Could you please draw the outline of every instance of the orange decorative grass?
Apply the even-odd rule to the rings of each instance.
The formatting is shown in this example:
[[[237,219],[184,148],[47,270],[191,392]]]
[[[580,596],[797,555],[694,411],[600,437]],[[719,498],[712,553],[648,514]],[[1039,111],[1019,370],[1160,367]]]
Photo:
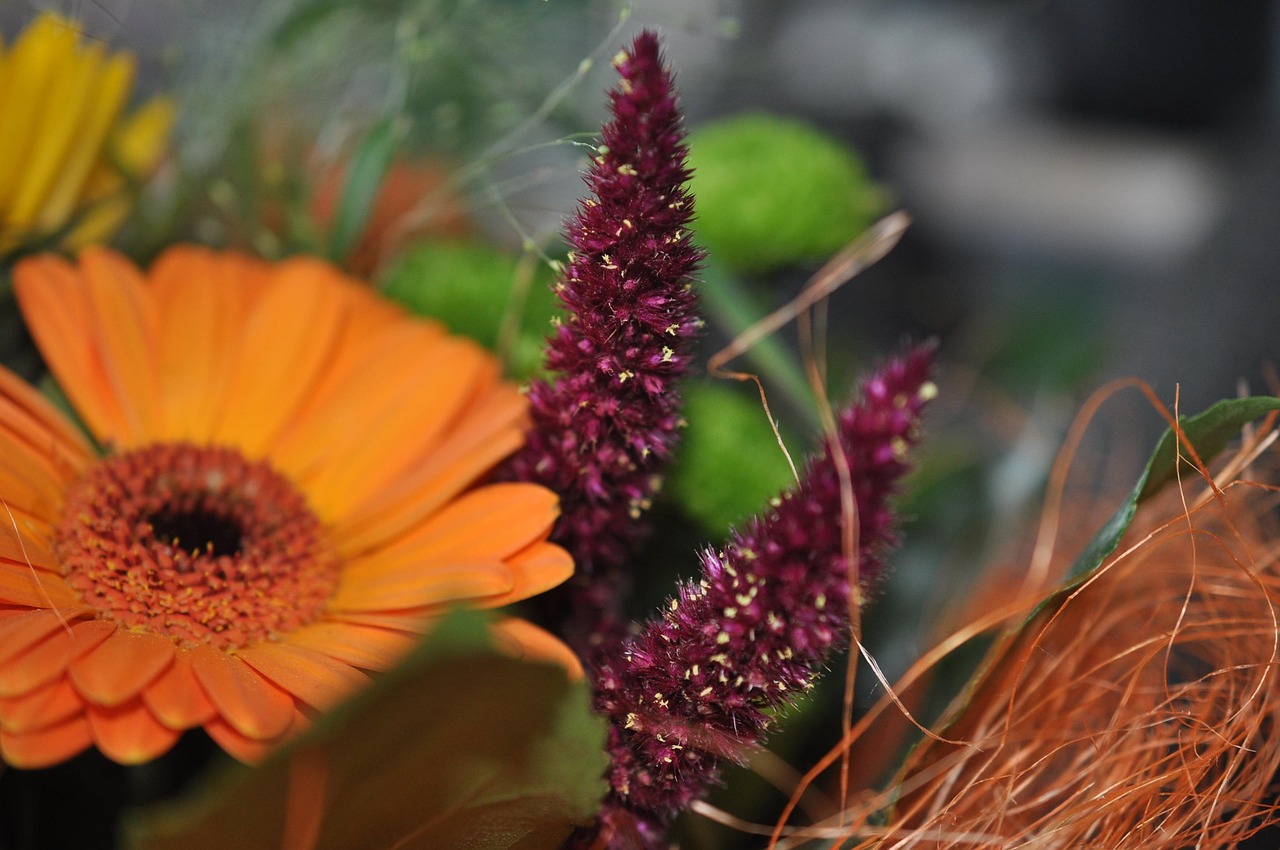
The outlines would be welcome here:
[[[32,333],[89,436],[12,373],[0,370],[0,756],[11,766],[36,767],[56,763],[92,745],[122,764],[146,761],[166,751],[184,730],[200,727],[238,759],[253,760],[307,725],[308,719],[398,660],[444,607],[456,603],[495,608],[563,582],[573,568],[568,554],[545,540],[558,513],[555,494],[535,485],[476,483],[521,442],[526,405],[517,390],[499,379],[495,358],[431,322],[412,318],[325,263],[302,258],[271,265],[240,255],[181,246],[163,254],[146,275],[109,249],[87,249],[76,264],[49,255],[26,260],[15,271],[16,296]],[[565,658],[567,650],[526,623],[501,625],[500,641],[527,653]]]
[[[823,824],[774,830],[776,847],[792,847],[801,836],[837,841],[843,847],[912,848],[1228,848],[1279,822],[1280,692],[1275,686],[1280,650],[1280,538],[1275,512],[1280,500],[1270,455],[1250,467],[1242,461],[1268,445],[1269,437],[1252,436],[1213,485],[1198,477],[1182,481],[1144,504],[1116,551],[1089,580],[1056,594],[1037,611],[1023,602],[989,613],[988,622],[1013,616],[1017,626],[998,639],[973,690],[956,702],[952,721],[939,727],[914,750],[886,793],[870,793]],[[860,726],[845,742],[858,757]]]
[[[1168,522],[1138,530],[1102,573],[1037,618],[1000,656],[998,672],[983,684],[958,722],[943,732],[967,747],[932,742],[913,757],[902,780],[910,791],[898,805],[897,827],[886,847],[971,847],[979,836],[999,846],[1134,848],[1231,847],[1274,816],[1275,780],[1280,754],[1274,731],[1280,718],[1280,700],[1275,692],[1280,574],[1276,569],[1275,498],[1272,488],[1240,481]]]

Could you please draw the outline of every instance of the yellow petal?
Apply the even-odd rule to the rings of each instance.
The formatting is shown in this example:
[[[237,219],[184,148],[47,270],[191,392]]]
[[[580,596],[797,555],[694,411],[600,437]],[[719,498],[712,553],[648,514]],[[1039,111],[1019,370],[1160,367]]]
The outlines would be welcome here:
[[[0,81],[0,114],[5,118],[0,124],[0,232],[13,232],[13,225],[7,212],[26,177],[32,152],[44,141],[42,119],[51,109],[53,87],[73,61],[79,35],[71,23],[56,15],[46,14],[38,17],[24,30],[4,63],[4,77]]]
[[[63,245],[70,250],[109,239],[122,225],[132,206],[135,185],[156,169],[166,149],[177,113],[170,98],[158,97],[150,100],[117,125],[107,145],[106,155],[97,162],[87,178],[79,205],[81,211],[73,228],[63,240]]]

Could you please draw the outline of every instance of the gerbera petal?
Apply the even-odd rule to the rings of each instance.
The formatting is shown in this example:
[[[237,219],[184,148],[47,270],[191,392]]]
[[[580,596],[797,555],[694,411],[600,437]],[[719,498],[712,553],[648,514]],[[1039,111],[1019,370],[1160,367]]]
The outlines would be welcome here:
[[[234,362],[231,380],[236,392],[228,394],[213,438],[216,442],[236,446],[250,456],[260,456],[285,423],[289,421],[325,367],[346,310],[346,286],[317,286],[317,280],[333,279],[339,274],[331,267],[316,260],[294,259],[275,267],[270,284],[259,297],[249,318]]]
[[[46,767],[59,763],[81,752],[92,744],[93,736],[87,719],[80,713],[62,722],[18,734],[0,728],[0,754],[5,764],[22,769],[34,769]]]
[[[23,259],[15,267],[13,273],[15,293],[25,321],[49,367],[92,433],[107,441],[115,441],[128,432],[122,400],[117,397],[100,361],[91,332],[94,322],[90,310],[88,294],[74,266],[58,256],[45,254]]]
[[[217,715],[217,709],[206,694],[195,675],[189,652],[181,651],[175,655],[172,665],[142,690],[142,699],[159,721],[174,729],[191,728],[205,723]]]
[[[0,563],[0,601],[35,608],[53,608],[57,609],[78,607],[80,600],[60,577],[45,571],[38,571],[27,565],[20,566],[7,563]]]
[[[57,629],[31,644],[24,650],[0,665],[0,697],[15,697],[52,682],[62,676],[72,657],[72,638],[65,629]]]
[[[369,682],[367,675],[342,662],[307,648],[289,643],[262,643],[239,650],[238,654],[247,664],[284,690],[316,709],[326,709]]]
[[[0,489],[5,505],[48,519],[56,518],[64,501],[64,495],[71,478],[66,468],[57,466],[56,460],[37,451],[8,431],[0,427]]]
[[[189,651],[195,676],[222,718],[242,735],[260,741],[274,739],[284,734],[291,726],[294,710],[293,699],[285,692],[268,682],[240,659],[209,646],[201,646]]]
[[[409,633],[420,636],[425,633],[431,621],[450,608],[448,602],[437,606],[422,606],[410,609],[399,609],[392,611],[384,611],[335,610],[327,612],[326,617],[331,621],[337,624],[376,629],[384,629]]]
[[[66,678],[62,677],[46,685],[19,696],[10,698],[0,698],[0,728],[16,733],[22,733],[61,723],[83,711],[84,702]]]
[[[58,564],[49,542],[47,532],[41,529],[29,515],[0,501],[0,563],[21,568],[33,568],[44,574],[58,574]]]
[[[100,751],[115,762],[126,765],[139,764],[150,760],[170,749],[181,733],[164,725],[153,716],[141,699],[136,698],[125,703],[109,707],[90,704],[86,705],[86,713],[95,743]]]
[[[291,717],[291,724],[285,732],[273,739],[255,739],[242,734],[237,729],[220,717],[215,718],[204,725],[204,731],[227,753],[241,762],[252,764],[260,762],[285,740],[286,735],[299,732],[305,726],[297,721],[302,716],[294,713]]]
[[[344,510],[358,503],[433,452],[442,435],[453,427],[459,416],[476,394],[487,390],[497,377],[497,364],[475,344],[465,339],[450,336],[415,358],[408,347],[395,358],[408,366],[397,370],[379,387],[381,397],[368,400],[368,407],[381,410],[382,416],[356,424],[367,427],[363,441],[356,436],[361,432],[348,429],[346,444],[356,460],[351,464],[329,464],[329,469],[340,470],[342,475],[327,478],[327,486],[349,494],[339,505]],[[366,374],[367,389],[351,401],[335,401],[359,408],[372,386]]]
[[[0,621],[0,666],[56,631],[67,627],[54,611],[37,609],[23,613],[9,616]]]
[[[174,246],[163,253],[150,270],[150,278],[161,321],[158,339],[158,370],[163,412],[161,438],[206,443],[211,439],[219,410],[225,405],[233,363],[228,354],[237,350],[238,342],[249,308],[268,273],[268,265],[243,255],[192,246]]]
[[[349,288],[349,310],[335,346],[331,365],[316,386],[316,397],[327,395],[347,383],[353,374],[366,371],[370,363],[380,362],[386,358],[373,352],[395,345],[399,335],[404,327],[416,327],[427,334],[421,340],[428,341],[445,337],[445,328],[439,323],[428,319],[410,318],[406,311],[396,303],[378,296],[368,286],[354,286]]]
[[[94,649],[72,662],[69,668],[69,678],[86,700],[102,707],[114,707],[136,698],[143,689],[173,663],[176,648],[171,639],[159,635],[118,630]]]
[[[155,351],[158,320],[154,304],[141,273],[131,262],[110,249],[91,245],[80,254],[80,271],[88,296],[100,360],[114,395],[121,403],[126,431],[113,436],[118,446],[131,447],[154,436],[158,417],[158,388],[155,371]]]
[[[388,347],[373,350],[367,368],[351,375],[348,381],[317,400],[315,405],[285,436],[278,451],[271,451],[272,459],[306,489],[318,514],[329,521],[339,520],[351,508],[429,455],[442,433],[483,383],[493,362],[469,341],[453,338],[437,339],[431,328],[408,322]],[[336,454],[345,458],[341,464],[324,461]]]
[[[331,607],[336,610],[371,611],[404,608],[494,596],[508,592],[514,585],[509,569],[500,561],[454,561],[428,566],[412,559],[396,562],[370,557],[347,568],[331,601]]]
[[[584,674],[581,662],[569,647],[552,634],[528,621],[518,618],[506,618],[490,625],[490,630],[500,648],[506,653],[531,660],[552,662],[565,668],[573,680],[580,680]]]
[[[473,600],[473,604],[486,608],[497,607],[519,601],[544,592],[561,584],[572,575],[574,566],[572,558],[565,550],[551,543],[538,543],[505,561],[514,579],[514,585],[509,591],[493,598]]]
[[[365,551],[405,532],[424,520],[523,443],[520,426],[525,410],[525,400],[511,388],[497,387],[455,425],[449,437],[438,446],[428,461],[415,467],[383,489],[352,509],[335,531],[335,542],[342,554],[351,555]]]
[[[438,512],[424,524],[390,546],[385,553],[399,555],[411,551],[422,560],[450,557],[502,559],[525,548],[530,542],[545,538],[558,514],[558,498],[552,491],[540,486],[521,483],[502,483],[485,486],[466,493]]]
[[[396,629],[333,621],[323,621],[299,628],[289,636],[293,644],[310,649],[354,667],[370,670],[385,670],[393,666],[406,655],[419,638],[418,633]]]
[[[0,365],[0,425],[66,470],[69,475],[77,474],[92,457],[92,450],[80,431],[37,390],[8,369]]]

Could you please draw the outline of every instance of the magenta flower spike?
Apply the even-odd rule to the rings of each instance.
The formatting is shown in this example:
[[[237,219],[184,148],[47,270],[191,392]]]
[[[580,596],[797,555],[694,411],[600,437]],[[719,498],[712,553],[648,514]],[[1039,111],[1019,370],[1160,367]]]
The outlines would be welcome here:
[[[566,229],[573,251],[556,287],[569,316],[547,340],[546,364],[554,379],[534,383],[529,390],[531,425],[526,445],[505,470],[507,477],[544,484],[560,495],[562,513],[553,537],[573,554],[577,567],[574,609],[606,608],[617,594],[615,571],[648,528],[643,518],[660,482],[659,472],[678,442],[681,404],[675,385],[688,366],[690,342],[703,326],[695,311],[691,282],[702,256],[685,228],[693,215],[692,200],[683,187],[689,176],[681,121],[671,76],[663,65],[657,36],[646,31],[613,60],[622,80],[610,94],[612,119],[602,130],[602,143],[585,179],[591,191]],[[592,633],[617,631],[615,619],[611,625],[589,624],[584,629]]]
[[[851,573],[864,585],[880,573],[886,552],[896,543],[891,499],[907,466],[906,456],[918,437],[921,409],[936,391],[930,380],[932,346],[919,346],[887,364],[862,385],[860,397],[838,417],[839,447],[847,461],[857,508],[857,564],[851,565],[844,551],[840,480],[831,448],[810,463],[797,486],[731,538],[722,552],[705,552],[701,579],[682,585],[669,607],[597,665],[597,709],[610,718],[611,792],[602,811],[601,833],[613,848],[662,847],[667,825],[716,781],[718,758],[739,756],[750,745],[762,742],[770,725],[767,710],[783,706],[810,686],[827,656],[848,642]]]

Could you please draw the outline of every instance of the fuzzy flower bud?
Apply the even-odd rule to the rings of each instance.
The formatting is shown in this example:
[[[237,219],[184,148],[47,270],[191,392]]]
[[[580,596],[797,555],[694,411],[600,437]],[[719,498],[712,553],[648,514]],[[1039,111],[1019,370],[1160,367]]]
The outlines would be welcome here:
[[[762,741],[768,729],[768,710],[783,706],[812,683],[826,658],[848,641],[851,573],[864,583],[881,572],[883,555],[896,541],[889,501],[907,467],[906,454],[918,437],[921,409],[936,391],[929,379],[933,348],[924,345],[887,364],[862,385],[860,398],[838,417],[839,448],[847,460],[857,507],[858,548],[853,566],[844,551],[840,475],[831,448],[811,462],[797,486],[731,538],[723,551],[704,553],[702,579],[682,585],[666,609],[596,669],[597,708],[610,718],[611,791],[602,815],[602,828],[614,847],[659,847],[667,824],[716,781],[718,758],[739,756],[745,747]]]
[[[581,574],[620,565],[644,529],[642,518],[659,483],[657,472],[669,458],[678,439],[680,400],[673,386],[689,365],[689,343],[702,326],[695,314],[691,280],[701,258],[686,227],[693,214],[691,199],[683,187],[688,178],[682,126],[671,78],[662,63],[657,36],[646,31],[613,60],[622,80],[610,94],[612,120],[606,126],[586,180],[592,196],[583,201],[566,234],[574,250],[556,288],[569,316],[547,342],[546,365],[557,376],[550,382],[535,382],[529,391],[532,424],[527,443],[508,468],[508,476],[545,485],[560,495],[562,515],[554,538],[572,552]]]

